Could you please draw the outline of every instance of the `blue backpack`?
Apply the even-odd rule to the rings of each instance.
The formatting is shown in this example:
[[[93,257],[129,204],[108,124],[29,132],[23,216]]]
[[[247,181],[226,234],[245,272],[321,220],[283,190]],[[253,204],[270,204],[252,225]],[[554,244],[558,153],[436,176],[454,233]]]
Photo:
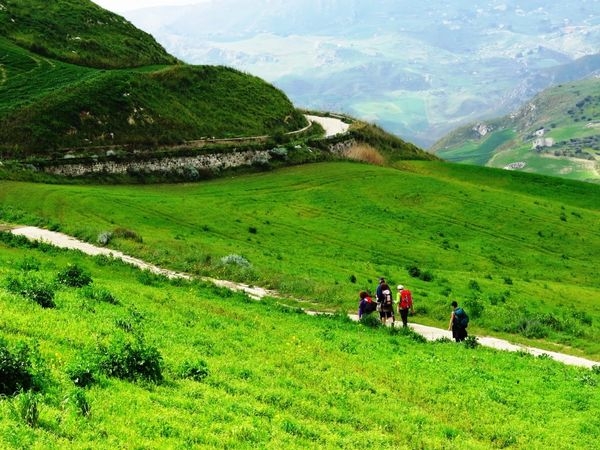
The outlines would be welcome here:
[[[459,308],[456,308],[454,312],[457,322],[461,327],[466,328],[468,327],[469,319],[468,315],[467,314],[462,308],[458,307]]]

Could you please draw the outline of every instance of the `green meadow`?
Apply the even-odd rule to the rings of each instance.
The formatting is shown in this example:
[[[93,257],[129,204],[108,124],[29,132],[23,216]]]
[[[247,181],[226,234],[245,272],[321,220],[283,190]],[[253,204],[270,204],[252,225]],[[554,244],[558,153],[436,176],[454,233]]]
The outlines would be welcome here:
[[[599,371],[566,366],[547,358],[518,353],[498,352],[478,346],[444,341],[428,343],[413,333],[374,327],[375,322],[355,323],[340,315],[312,317],[272,299],[256,302],[246,296],[198,282],[172,281],[138,270],[107,257],[90,257],[28,242],[0,232],[0,353],[4,360],[20,363],[3,365],[2,389],[14,378],[32,389],[0,398],[0,447],[10,449],[270,448],[390,448],[465,449],[594,448],[600,429]],[[52,299],[53,308],[38,305],[41,293]]]
[[[356,310],[359,289],[375,290],[377,277],[384,276],[393,284],[403,283],[413,291],[417,306],[416,321],[437,326],[447,325],[448,304],[455,299],[471,312],[473,331],[594,358],[600,357],[600,280],[596,274],[600,242],[600,186],[560,179],[464,165],[405,161],[391,169],[346,162],[291,167],[270,172],[224,178],[196,184],[109,186],[54,185],[0,181],[1,219],[5,222],[46,226],[94,243],[98,242],[165,267],[194,274],[234,280],[277,290],[306,307],[345,314]]]

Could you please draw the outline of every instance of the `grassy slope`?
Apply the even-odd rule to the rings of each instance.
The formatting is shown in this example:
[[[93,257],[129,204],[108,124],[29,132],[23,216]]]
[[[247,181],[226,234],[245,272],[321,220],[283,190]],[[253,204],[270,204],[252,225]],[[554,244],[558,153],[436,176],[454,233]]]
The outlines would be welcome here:
[[[453,161],[502,167],[512,162],[527,161],[526,171],[586,181],[599,182],[598,170],[582,170],[580,166],[587,156],[594,155],[598,158],[598,145],[599,135],[597,127],[588,126],[589,122],[600,122],[600,98],[597,94],[600,80],[593,78],[578,82],[568,83],[548,89],[537,96],[513,116],[487,121],[494,131],[483,138],[475,139],[470,125],[457,130],[435,144],[432,149],[438,156]],[[562,157],[562,169],[545,153],[540,154],[532,150],[533,133],[542,128],[546,129],[545,137],[554,139],[555,145],[548,151],[552,157],[556,150],[572,156],[584,139],[596,139],[596,150],[584,143],[579,157],[584,158],[579,160]]]
[[[48,156],[51,149],[75,147],[85,145],[134,144],[150,145],[175,143],[207,136],[226,137],[271,134],[298,129],[305,125],[305,120],[282,93],[262,80],[225,67],[176,65],[149,67],[137,70],[98,70],[71,65],[36,56],[11,44],[5,40],[0,40],[0,46],[4,51],[4,82],[0,85],[3,95],[0,104],[0,134],[4,157],[19,157],[40,153]]]
[[[473,328],[477,333],[516,334],[520,340],[546,338],[597,358],[600,354],[600,306],[598,302],[600,287],[596,267],[599,248],[600,187],[558,179],[468,166],[429,162],[401,162],[401,171],[349,163],[330,163],[192,185],[129,187],[77,187],[1,182],[0,195],[5,221],[42,223],[93,242],[101,232],[124,227],[143,237],[143,244],[116,238],[112,246],[165,266],[196,273],[232,278],[271,287],[301,298],[317,299],[320,308],[348,311],[354,310],[356,293],[361,288],[373,289],[377,276],[385,275],[393,283],[402,282],[414,290],[421,322],[445,326],[449,300],[463,301],[474,316]],[[249,269],[221,265],[222,256],[240,254],[252,263]],[[407,266],[414,266],[433,275],[433,282],[408,277]]]
[[[13,42],[42,56],[88,67],[111,68],[136,67],[157,64],[177,64],[177,59],[171,55],[147,33],[136,28],[122,17],[103,9],[88,0],[55,0],[51,1],[31,0],[5,0],[0,11],[0,35],[5,36]]]
[[[430,449],[549,448],[593,448],[600,430],[598,372],[569,367],[548,359],[446,343],[422,343],[409,336],[366,328],[337,317],[309,317],[267,302],[257,303],[219,289],[183,283],[169,283],[103,258],[88,259],[77,253],[46,249],[15,248],[0,242],[0,335],[12,348],[18,343],[28,344],[36,353],[35,371],[42,382],[38,395],[38,427],[27,426],[18,411],[24,396],[0,400],[0,447],[5,448],[289,448],[426,448]],[[76,388],[67,376],[69,366],[82,358],[86,362],[98,344],[131,334],[144,335],[145,344],[156,348],[163,359],[163,383],[133,382],[98,376],[96,383],[84,390]],[[77,264],[93,277],[93,290],[108,292],[119,300],[116,305],[91,299],[84,289],[56,287],[56,309],[44,309],[7,289],[7,279],[24,276],[52,281],[68,264]],[[205,361],[209,375],[201,383],[179,377],[179,372],[185,362]],[[81,415],[84,405],[89,405],[89,416]]]

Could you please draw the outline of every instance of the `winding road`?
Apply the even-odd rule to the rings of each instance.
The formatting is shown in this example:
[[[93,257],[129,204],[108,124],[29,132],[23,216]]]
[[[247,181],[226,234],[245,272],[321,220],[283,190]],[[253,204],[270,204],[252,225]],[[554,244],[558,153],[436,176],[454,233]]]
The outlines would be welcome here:
[[[9,229],[13,234],[23,236],[31,240],[38,240],[61,248],[77,250],[89,255],[104,255],[120,259],[125,262],[145,270],[172,278],[193,279],[191,275],[185,273],[168,270],[151,264],[118,251],[96,246],[76,239],[65,234],[29,226],[15,227]],[[588,368],[600,366],[600,362],[574,356],[511,343],[505,340],[491,337],[476,336],[481,345],[504,351],[525,352],[537,356],[545,355],[557,361],[570,365]],[[258,300],[266,296],[281,297],[277,292],[267,290],[257,287],[229,281],[209,278],[201,278],[219,286],[238,291],[243,291],[251,297]],[[409,326],[428,340],[432,341],[444,338],[451,339],[451,332],[446,330],[414,323],[410,323]],[[354,320],[359,320],[357,315],[348,315]],[[306,311],[311,314],[319,314],[319,312]]]

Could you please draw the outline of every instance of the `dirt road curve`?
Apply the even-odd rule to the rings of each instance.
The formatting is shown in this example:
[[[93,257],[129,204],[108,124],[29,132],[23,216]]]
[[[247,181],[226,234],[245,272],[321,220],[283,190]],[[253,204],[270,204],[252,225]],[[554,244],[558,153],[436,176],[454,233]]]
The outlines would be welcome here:
[[[90,255],[105,255],[120,259],[139,268],[172,278],[180,278],[191,279],[190,275],[183,273],[163,269],[119,252],[80,241],[64,234],[33,227],[18,227],[11,230],[13,234],[24,236],[32,240],[39,240],[63,248],[78,250]],[[480,344],[500,350],[526,352],[537,356],[546,355],[558,361],[571,365],[589,368],[600,366],[600,362],[560,353],[514,344],[504,340],[491,337],[477,337]],[[229,281],[204,278],[205,280],[229,289],[246,292],[250,297],[257,299],[267,296],[279,296],[276,292]],[[408,324],[415,331],[429,340],[435,340],[443,338],[451,338],[451,333],[446,330],[413,323]],[[354,320],[358,320],[357,315],[350,315]]]
[[[342,134],[348,131],[349,125],[338,118],[332,117],[326,117],[310,115],[304,115],[309,121],[318,123],[324,128],[325,132],[325,137],[329,137],[334,136],[338,134]]]

